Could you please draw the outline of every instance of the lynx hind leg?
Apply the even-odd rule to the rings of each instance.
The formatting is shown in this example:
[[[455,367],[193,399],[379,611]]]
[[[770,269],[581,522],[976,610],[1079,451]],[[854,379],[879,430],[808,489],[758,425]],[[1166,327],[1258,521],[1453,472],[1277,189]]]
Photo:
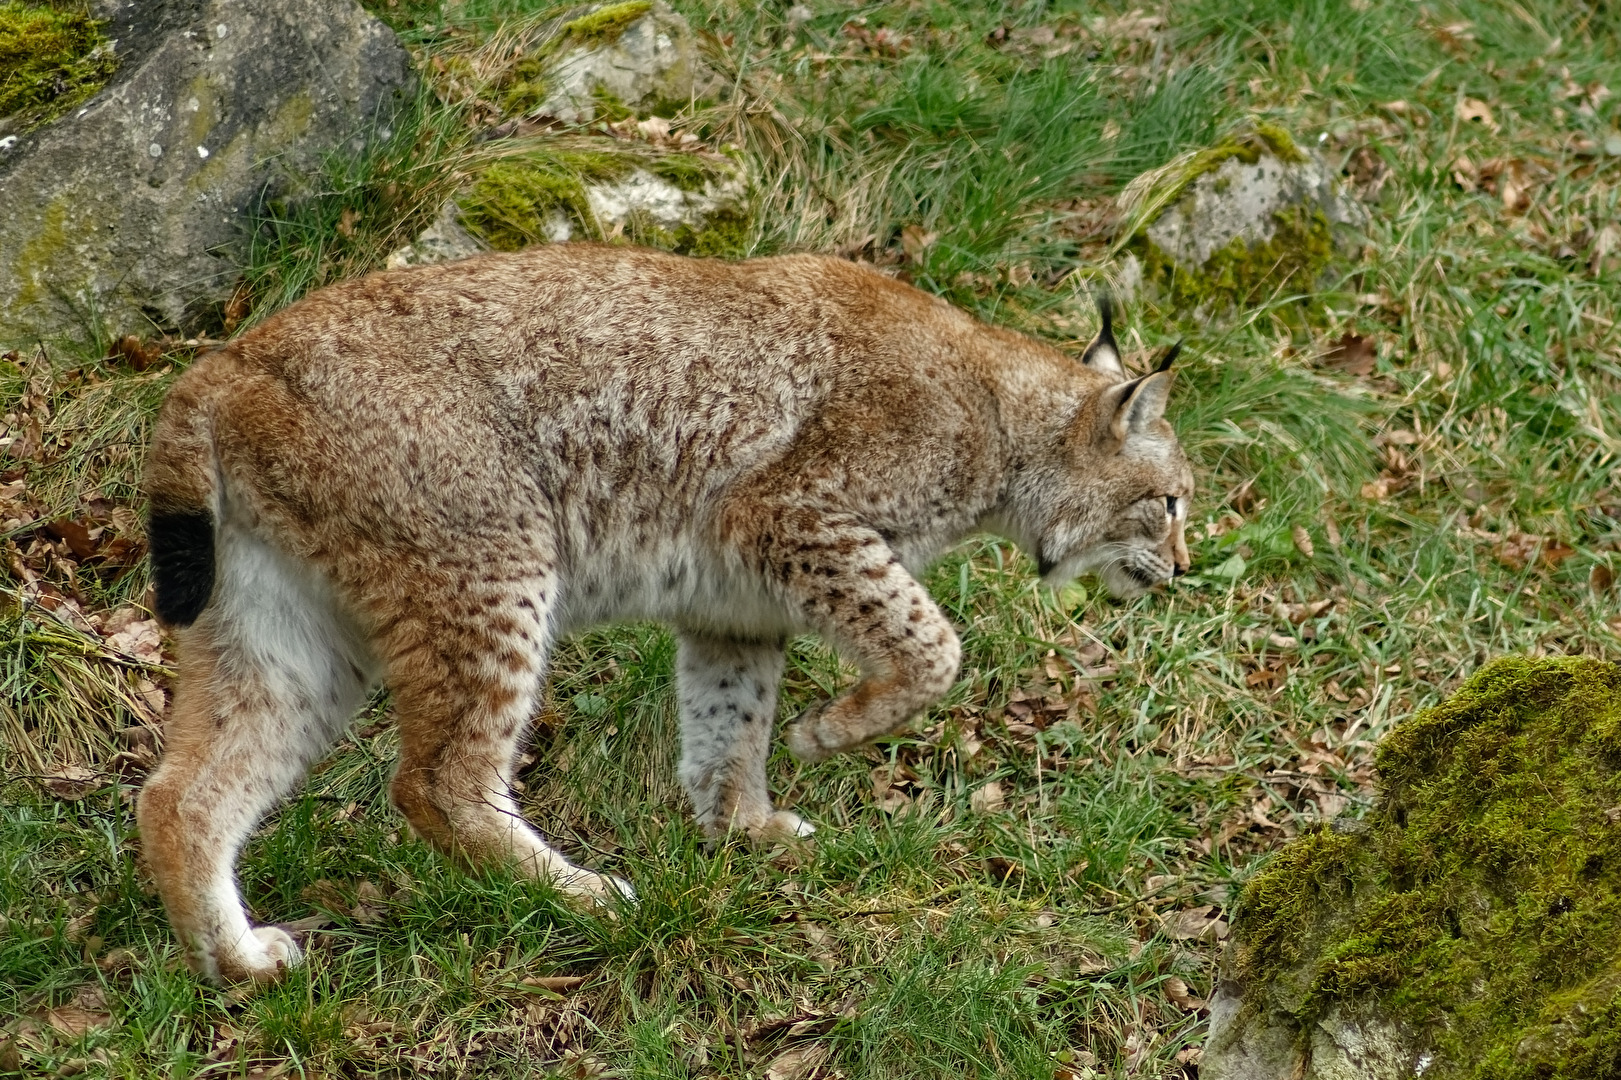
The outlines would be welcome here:
[[[855,686],[832,700],[807,710],[787,731],[784,739],[795,756],[808,762],[821,760],[903,727],[918,712],[940,699],[954,684],[960,662],[960,644],[947,619],[877,533],[857,524],[799,509],[770,519],[769,531],[756,548],[764,553],[764,568],[817,631],[857,657],[864,673]]]
[[[214,601],[195,624],[177,633],[180,669],[174,705],[167,723],[165,757],[140,791],[138,814],[144,854],[191,966],[211,979],[269,981],[301,959],[294,939],[278,927],[250,925],[233,875],[236,858],[262,816],[296,786],[342,732],[365,697],[370,659],[317,573],[229,525],[220,534]]]
[[[627,882],[577,867],[544,841],[523,818],[510,786],[521,740],[542,688],[549,633],[547,616],[556,595],[553,580],[549,577],[460,587],[455,597],[415,597],[412,613],[395,622],[384,646],[402,748],[392,787],[393,799],[416,833],[442,853],[470,866],[510,861],[527,876],[551,880],[563,893],[596,901],[635,897]]]
[[[682,743],[679,777],[691,801],[696,820],[708,836],[718,837],[735,828],[758,840],[796,839],[811,835],[815,828],[793,813],[773,808],[765,775],[784,660],[783,644],[738,641],[687,632],[681,635],[677,663],[677,691]]]

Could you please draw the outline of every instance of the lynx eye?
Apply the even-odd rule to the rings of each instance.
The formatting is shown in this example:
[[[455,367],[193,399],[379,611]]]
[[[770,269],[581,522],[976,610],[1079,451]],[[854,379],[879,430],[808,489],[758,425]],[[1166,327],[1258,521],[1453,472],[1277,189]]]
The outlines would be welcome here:
[[[1177,497],[1169,495],[1165,497],[1166,511],[1168,516],[1174,518],[1176,514]]]

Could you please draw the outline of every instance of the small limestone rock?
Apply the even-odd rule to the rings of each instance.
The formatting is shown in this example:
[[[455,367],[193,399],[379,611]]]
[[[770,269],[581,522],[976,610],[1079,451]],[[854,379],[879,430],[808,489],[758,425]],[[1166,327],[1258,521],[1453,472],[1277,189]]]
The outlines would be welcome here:
[[[1234,156],[1192,182],[1181,199],[1173,204],[1146,230],[1147,237],[1184,270],[1197,270],[1236,239],[1254,247],[1273,239],[1279,229],[1278,215],[1297,208],[1322,212],[1328,224],[1365,225],[1366,213],[1354,201],[1339,195],[1323,164],[1311,158],[1291,163],[1265,153],[1252,164]]]
[[[487,245],[471,234],[461,222],[461,210],[453,198],[445,202],[432,224],[409,244],[394,251],[387,258],[386,267],[392,269],[420,265],[428,265],[465,258],[488,250]]]
[[[634,0],[629,3],[602,4],[564,27],[576,44],[566,46],[548,78],[549,95],[530,115],[551,117],[572,125],[594,121],[605,100],[633,110],[688,102],[698,90],[702,66],[697,55],[695,36],[688,22],[661,0]]]
[[[1335,244],[1368,224],[1368,211],[1342,191],[1323,161],[1296,146],[1284,133],[1267,129],[1191,155],[1134,182],[1122,197],[1131,234],[1121,277],[1133,285],[1140,281],[1166,291],[1179,306],[1204,308],[1263,299],[1279,292],[1308,292],[1334,256]]]
[[[458,198],[467,230],[497,250],[516,250],[536,242],[561,242],[577,238],[624,239],[690,254],[741,254],[752,221],[747,174],[738,162],[726,155],[679,153],[663,159],[632,153],[592,159],[589,172],[569,169],[567,156],[526,160],[519,155],[486,169]]]
[[[592,213],[603,230],[609,233],[631,222],[636,215],[642,215],[660,228],[674,230],[684,226],[700,230],[717,213],[740,208],[746,194],[746,185],[739,174],[720,182],[708,181],[702,190],[685,190],[668,181],[642,169],[635,169],[622,181],[586,186],[586,197]]]

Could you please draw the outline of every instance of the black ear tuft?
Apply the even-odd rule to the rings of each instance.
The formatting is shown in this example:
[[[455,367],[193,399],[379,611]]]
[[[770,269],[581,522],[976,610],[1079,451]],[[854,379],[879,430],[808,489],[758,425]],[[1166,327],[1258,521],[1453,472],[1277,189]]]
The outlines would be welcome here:
[[[1183,342],[1178,341],[1169,348],[1164,355],[1155,370],[1155,373],[1161,373],[1169,370],[1173,362],[1178,355],[1182,347]]]
[[[1081,361],[1084,365],[1111,375],[1123,376],[1124,372],[1119,349],[1114,337],[1112,329],[1113,301],[1109,293],[1101,291],[1096,299],[1101,322],[1098,334],[1082,355]]]

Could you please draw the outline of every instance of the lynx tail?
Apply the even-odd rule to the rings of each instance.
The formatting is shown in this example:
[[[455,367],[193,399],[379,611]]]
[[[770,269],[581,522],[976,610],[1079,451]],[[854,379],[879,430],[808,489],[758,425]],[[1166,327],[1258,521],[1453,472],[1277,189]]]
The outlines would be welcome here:
[[[214,588],[217,487],[211,420],[207,403],[185,385],[176,385],[159,420],[147,468],[146,487],[149,500],[148,539],[157,617],[172,628],[191,625],[208,605]]]

